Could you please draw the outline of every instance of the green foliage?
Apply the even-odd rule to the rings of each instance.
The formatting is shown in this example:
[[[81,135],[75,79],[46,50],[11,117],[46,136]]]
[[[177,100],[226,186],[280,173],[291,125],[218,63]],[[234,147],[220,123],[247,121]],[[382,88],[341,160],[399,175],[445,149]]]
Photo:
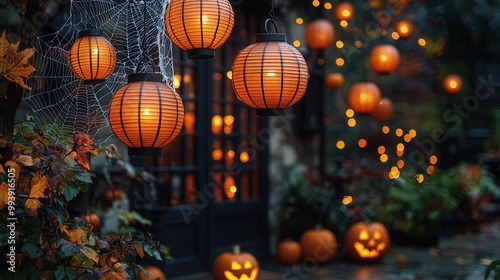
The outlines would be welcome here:
[[[159,260],[168,255],[168,249],[147,235],[142,235],[140,239],[134,238],[130,232],[122,234],[109,232],[103,235],[96,234],[81,218],[71,218],[66,208],[68,202],[75,198],[81,192],[86,192],[92,181],[88,155],[101,153],[105,148],[97,149],[87,135],[77,134],[71,139],[56,140],[53,126],[49,128],[38,126],[30,116],[17,126],[11,135],[0,135],[0,208],[7,211],[0,212],[0,242],[3,252],[10,252],[11,245],[15,247],[16,274],[7,271],[7,261],[2,261],[0,279],[92,279],[96,276],[100,279],[127,279],[137,277],[141,267],[136,263],[147,254]],[[14,202],[9,202],[9,186],[6,182],[15,174]],[[149,223],[138,214],[131,212],[128,219],[144,224]],[[15,229],[7,227],[12,217],[16,218]],[[14,233],[15,239],[8,239]]]
[[[496,280],[500,280],[500,259],[496,259],[498,260],[493,260],[487,267],[485,271],[484,278],[484,280],[487,280],[490,275],[491,274],[494,278],[492,279]]]

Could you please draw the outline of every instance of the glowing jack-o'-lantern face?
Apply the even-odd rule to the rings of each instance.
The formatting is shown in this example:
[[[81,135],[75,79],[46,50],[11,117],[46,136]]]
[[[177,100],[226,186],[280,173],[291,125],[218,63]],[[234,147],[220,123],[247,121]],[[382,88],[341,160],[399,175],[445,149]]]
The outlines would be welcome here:
[[[247,252],[240,252],[239,246],[235,246],[232,253],[230,252],[224,252],[218,255],[214,260],[212,267],[212,273],[215,280],[256,280],[258,276],[259,272],[259,265],[257,261],[254,256]]]
[[[377,222],[373,222],[369,224],[363,222],[359,222],[354,224],[347,230],[346,234],[345,243],[347,252],[350,257],[356,260],[378,260],[385,256],[385,255],[389,249],[390,243],[389,235],[387,229],[381,224]]]

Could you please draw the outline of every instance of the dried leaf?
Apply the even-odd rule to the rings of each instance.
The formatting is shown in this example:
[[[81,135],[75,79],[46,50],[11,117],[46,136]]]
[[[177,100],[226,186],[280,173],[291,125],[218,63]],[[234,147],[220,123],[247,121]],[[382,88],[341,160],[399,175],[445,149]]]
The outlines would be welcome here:
[[[84,247],[79,250],[85,255],[85,256],[96,263],[100,262],[99,261],[98,255],[96,251],[89,247]]]
[[[84,235],[84,233],[82,229],[80,228],[75,228],[77,229],[69,230],[68,235],[69,241],[74,243],[79,242],[81,241]]]
[[[2,183],[0,186],[0,209],[4,207],[8,202],[8,185],[6,182],[2,182]]]
[[[27,199],[25,204],[26,212],[27,215],[37,217],[38,215],[38,211],[37,211],[41,203],[38,199]]]
[[[0,174],[5,174],[6,172],[3,166],[0,164]]]
[[[25,83],[24,79],[29,77],[36,70],[28,61],[34,54],[33,48],[26,49],[22,51],[18,52],[20,42],[15,44],[11,44],[7,39],[6,31],[4,30],[0,39],[0,75],[4,77],[8,80],[17,84],[26,89],[31,90],[31,88],[27,85]]]
[[[144,250],[140,245],[136,244],[134,244],[134,247],[137,253],[140,258],[144,258]]]
[[[13,169],[16,181],[17,180],[18,180],[20,173],[20,165],[13,161],[7,161],[5,165],[7,167],[11,169]]]
[[[68,227],[66,225],[60,224],[59,226],[59,230],[62,232],[67,234],[68,236],[69,234]]]
[[[28,155],[19,155],[16,160],[16,162],[24,166],[32,166],[34,165],[34,161],[32,157]]]
[[[48,196],[45,194],[45,190],[49,187],[48,178],[49,180],[48,176],[44,175],[45,176],[40,177],[40,171],[37,171],[32,179],[31,184],[31,189],[29,197],[32,198],[39,198],[41,197],[44,198]]]

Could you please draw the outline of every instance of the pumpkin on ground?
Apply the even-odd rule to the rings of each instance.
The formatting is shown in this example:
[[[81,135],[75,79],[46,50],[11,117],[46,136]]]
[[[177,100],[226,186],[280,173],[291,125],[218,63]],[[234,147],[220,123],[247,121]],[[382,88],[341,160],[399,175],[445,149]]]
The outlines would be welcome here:
[[[256,280],[258,276],[260,270],[258,262],[254,256],[247,252],[241,252],[240,245],[235,245],[233,248],[233,252],[223,252],[218,255],[214,260],[212,266],[212,273],[215,280]]]
[[[280,264],[295,264],[300,262],[302,258],[302,247],[299,242],[291,240],[285,240],[281,242],[280,242],[277,247],[277,258]]]
[[[301,235],[300,242],[302,249],[304,259],[312,258],[319,263],[325,263],[329,262],[333,260],[337,252],[337,240],[334,234],[329,230],[316,227],[318,228],[307,230]]]
[[[161,269],[155,266],[149,265],[148,266],[144,266],[144,268],[147,272],[151,274],[151,276],[146,276],[142,271],[141,269],[140,273],[140,279],[143,280],[165,280],[167,279],[165,275]]]
[[[388,252],[390,245],[390,236],[385,226],[378,222],[371,222],[367,223],[363,222],[356,222],[347,229],[345,236],[345,247],[347,255],[352,259],[356,260],[371,261],[382,259]]]
[[[101,224],[100,220],[97,214],[93,213],[88,213],[90,214],[85,214],[80,216],[80,218],[86,222],[88,224],[92,225],[94,231],[95,230],[99,229],[99,228]]]

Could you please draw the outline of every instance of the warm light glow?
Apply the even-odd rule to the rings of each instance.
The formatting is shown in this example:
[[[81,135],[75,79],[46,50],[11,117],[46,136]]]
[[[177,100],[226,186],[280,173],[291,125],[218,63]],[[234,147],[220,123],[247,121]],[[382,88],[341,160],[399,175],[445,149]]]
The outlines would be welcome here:
[[[316,0],[313,0],[312,3],[312,4],[314,7],[318,7],[320,5],[320,1]]]
[[[357,40],[355,41],[355,45],[357,48],[361,48],[362,46],[362,42],[359,40]]]
[[[336,65],[340,67],[344,65],[345,63],[344,59],[342,58],[337,58],[336,61]]]
[[[416,130],[412,129],[409,130],[409,135],[413,138],[415,138],[417,134]]]
[[[336,47],[339,48],[343,48],[344,47],[344,43],[342,41],[338,40],[337,42],[336,40]]]
[[[395,70],[399,66],[400,58],[399,52],[394,46],[387,44],[382,44],[374,47],[370,53],[370,67],[378,73],[383,74],[387,74]]]
[[[343,86],[345,81],[345,80],[344,76],[340,73],[332,72],[334,73],[328,73],[325,77],[325,82],[328,87],[333,90],[335,90]]]
[[[431,157],[430,155],[429,162],[434,165],[435,164],[437,163],[438,159],[436,155],[432,155]]]
[[[405,134],[404,137],[404,141],[408,143],[409,142],[410,142],[412,138],[410,134],[408,133],[409,134]]]
[[[404,151],[405,147],[403,143],[398,143],[396,147],[397,151]]]
[[[367,141],[364,139],[359,139],[358,142],[358,146],[361,148],[365,148],[367,144]]]
[[[446,92],[450,94],[455,94],[461,91],[462,87],[462,80],[460,76],[456,74],[449,74],[444,77],[443,82],[443,87]]]
[[[388,155],[386,154],[381,154],[380,157],[380,161],[384,163],[388,161]]]
[[[211,122],[212,128],[211,127],[212,133],[220,133],[222,132],[222,128],[223,120],[221,116],[219,115],[214,115],[212,118]]]
[[[302,25],[304,21],[303,20],[301,17],[297,17],[299,18],[296,18],[295,22],[297,23],[295,24]]]
[[[422,174],[418,174],[415,176],[415,180],[416,179],[418,183],[422,183],[425,179],[424,175]]]
[[[397,128],[399,129],[396,129],[395,134],[396,136],[401,137],[403,134],[403,130],[401,128]]]
[[[431,165],[432,166],[428,166],[427,168],[427,172],[430,176],[431,175],[435,172],[435,167]]]
[[[186,73],[183,77],[183,82],[186,83],[186,84],[191,82],[191,75],[187,73],[187,75]]]
[[[174,77],[173,82],[175,90],[176,89],[178,89],[180,87],[181,83],[181,75],[179,74],[175,74]]]
[[[341,20],[339,23],[340,26],[344,28],[348,26],[348,21],[344,20]]]
[[[399,34],[396,32],[392,32],[391,35],[392,39],[397,40],[400,38]]]
[[[370,114],[376,109],[379,104],[381,98],[381,94],[379,89],[377,85],[371,82],[358,82],[353,84],[349,90],[347,98],[349,106],[358,114]]]
[[[230,70],[226,72],[226,77],[231,80],[232,78],[232,71]]]
[[[339,149],[344,149],[345,147],[345,142],[341,140],[339,140],[338,142],[337,140],[336,147]]]
[[[352,203],[353,200],[352,196],[344,196],[342,200],[342,203],[345,205],[350,205],[348,204]]]
[[[293,42],[293,46],[297,48],[299,48],[301,46],[301,42],[298,40],[294,40]]]
[[[230,185],[229,191],[233,193],[236,193],[237,191],[237,187],[233,185],[231,187]]]
[[[332,9],[333,6],[332,5],[330,2],[326,2],[324,3],[324,7],[327,11],[328,10]]]
[[[388,134],[390,132],[390,128],[387,126],[383,126],[382,129],[382,131],[384,134]]]
[[[243,163],[247,163],[249,161],[250,157],[248,152],[244,151],[240,153],[240,161]]]
[[[383,146],[379,146],[377,149],[377,152],[380,154],[384,154],[386,150],[387,149]]]
[[[395,29],[401,38],[407,38],[412,34],[413,30],[413,26],[410,22],[403,20],[396,22],[396,24]]]
[[[347,123],[349,127],[355,127],[356,125],[356,120],[354,118],[350,118]]]
[[[353,117],[355,112],[353,112],[355,111],[351,109],[347,109],[345,113],[348,118],[352,118]]]
[[[325,64],[325,60],[323,58],[319,58],[318,61],[318,65],[324,65]]]
[[[231,3],[227,0],[219,0],[205,1],[191,2],[186,5],[184,0],[171,0],[167,7],[164,18],[166,30],[173,44],[182,49],[187,51],[189,58],[214,58],[214,50],[223,45],[231,33],[234,25],[234,14]]]
[[[218,148],[219,149],[214,149],[212,152],[212,159],[216,161],[218,161],[222,160],[223,156],[223,152],[222,149]]]
[[[340,1],[336,6],[334,11],[334,15],[337,20],[342,21],[347,21],[351,20],[353,16],[354,10],[353,6],[348,2],[346,1]]]
[[[102,31],[98,30],[85,30],[78,33],[79,37],[73,44],[69,53],[69,64],[73,73],[87,84],[94,84],[103,82],[114,70],[116,61],[116,52],[113,46],[103,35]]]
[[[228,160],[233,160],[235,155],[235,152],[233,150],[229,150],[227,153],[227,156]]]
[[[224,116],[223,120],[224,124],[229,126],[233,125],[234,121],[234,117],[231,115],[227,115],[225,116]]]
[[[402,157],[404,153],[404,150],[396,150],[396,155],[400,157]]]
[[[419,38],[418,40],[418,44],[423,47],[426,45],[426,40],[422,38]]]
[[[397,161],[397,167],[401,169],[403,168],[405,164],[404,160],[401,159]]]
[[[194,132],[195,130],[196,117],[194,112],[186,112],[185,114],[184,125],[186,132]]]

